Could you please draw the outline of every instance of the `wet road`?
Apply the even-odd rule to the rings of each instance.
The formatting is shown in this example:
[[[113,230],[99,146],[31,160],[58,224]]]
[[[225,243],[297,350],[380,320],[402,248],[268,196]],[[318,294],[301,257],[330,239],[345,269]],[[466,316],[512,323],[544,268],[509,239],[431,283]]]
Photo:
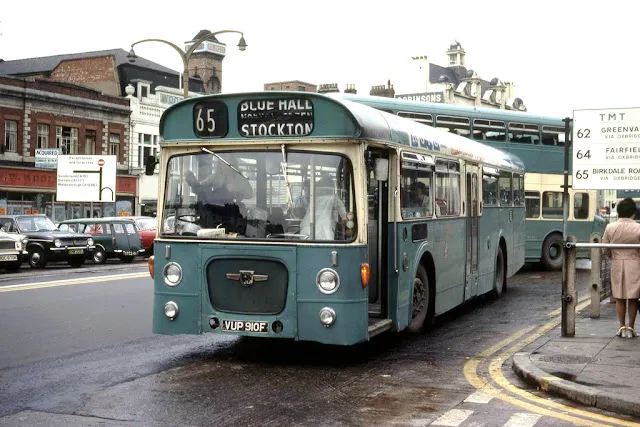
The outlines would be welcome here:
[[[165,337],[151,334],[151,281],[148,277],[126,278],[89,283],[11,291],[0,294],[0,343],[0,418],[0,425],[35,424],[36,417],[45,417],[44,425],[52,423],[86,425],[97,421],[122,425],[359,425],[452,425],[471,426],[534,425],[538,426],[575,425],[570,419],[560,419],[505,399],[499,399],[478,390],[491,373],[490,360],[481,361],[482,352],[504,340],[512,346],[514,334],[524,329],[547,324],[553,311],[559,308],[561,276],[528,266],[509,281],[509,290],[499,301],[478,300],[440,318],[434,328],[418,336],[403,334],[382,336],[367,344],[345,348],[277,340],[269,341],[208,335]],[[510,371],[508,362],[497,369],[509,382],[526,389]],[[579,298],[586,297],[588,271],[579,271]],[[61,280],[71,270],[60,270],[60,274],[20,283]],[[107,269],[80,275],[93,277],[124,273]],[[19,283],[0,280],[0,290]],[[473,370],[467,369],[474,360],[478,364]],[[137,271],[144,272],[144,265],[136,265]]]

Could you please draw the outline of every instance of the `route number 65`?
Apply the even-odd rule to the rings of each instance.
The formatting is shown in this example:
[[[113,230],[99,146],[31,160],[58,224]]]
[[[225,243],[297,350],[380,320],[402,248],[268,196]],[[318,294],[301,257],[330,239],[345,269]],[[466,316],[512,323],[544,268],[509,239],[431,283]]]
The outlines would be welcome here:
[[[203,138],[220,137],[226,136],[228,129],[228,109],[225,103],[218,101],[204,101],[196,103],[193,107],[193,130],[196,136]]]

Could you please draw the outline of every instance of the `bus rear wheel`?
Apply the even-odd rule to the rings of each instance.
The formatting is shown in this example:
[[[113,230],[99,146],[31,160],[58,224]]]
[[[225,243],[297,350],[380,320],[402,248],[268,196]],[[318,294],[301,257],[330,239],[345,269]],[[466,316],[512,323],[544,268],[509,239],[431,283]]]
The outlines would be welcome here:
[[[544,266],[548,270],[560,270],[562,267],[564,253],[562,235],[555,233],[546,237],[543,243],[542,250],[542,258],[541,260]]]
[[[431,290],[427,274],[424,266],[420,265],[417,270],[416,275],[414,279],[413,290],[412,319],[407,328],[409,332],[414,333],[419,332],[431,317]]]
[[[494,286],[492,291],[491,296],[496,299],[500,297],[506,290],[507,285],[506,283],[505,264],[505,260],[503,251],[502,246],[499,246],[496,258],[494,281]]]

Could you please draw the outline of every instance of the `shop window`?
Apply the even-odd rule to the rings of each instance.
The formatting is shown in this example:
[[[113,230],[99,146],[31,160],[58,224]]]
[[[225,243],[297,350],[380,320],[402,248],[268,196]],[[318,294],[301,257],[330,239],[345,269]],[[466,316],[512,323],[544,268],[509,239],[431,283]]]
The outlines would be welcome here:
[[[536,219],[540,217],[540,193],[537,191],[525,191],[525,210],[526,218]]]
[[[37,127],[37,148],[40,149],[48,148],[49,144],[49,125],[45,124],[38,124]]]
[[[17,139],[18,131],[17,133],[18,125],[17,121],[6,120],[5,123],[5,141],[4,143],[6,151],[11,152],[17,152]]]
[[[562,192],[545,191],[543,194],[542,207],[542,214],[543,218],[554,219],[563,219],[563,214],[562,199],[563,195]]]
[[[138,167],[144,167],[146,160],[148,156],[156,156],[159,154],[158,139],[158,135],[140,134],[139,135]]]

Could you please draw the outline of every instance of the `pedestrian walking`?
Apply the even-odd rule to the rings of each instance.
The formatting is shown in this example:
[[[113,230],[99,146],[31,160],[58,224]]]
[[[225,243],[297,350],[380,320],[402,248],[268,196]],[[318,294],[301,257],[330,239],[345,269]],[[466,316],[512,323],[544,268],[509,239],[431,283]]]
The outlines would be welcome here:
[[[636,249],[627,249],[605,248],[603,253],[611,259],[611,292],[616,301],[616,309],[619,319],[620,327],[616,335],[625,338],[633,338],[637,336],[634,328],[637,311],[637,302],[640,295],[640,251]],[[603,243],[622,244],[640,244],[640,225],[634,221],[636,213],[636,205],[632,198],[626,198],[617,204],[618,221],[607,225],[603,238]],[[627,303],[629,321],[627,326],[626,321]]]

